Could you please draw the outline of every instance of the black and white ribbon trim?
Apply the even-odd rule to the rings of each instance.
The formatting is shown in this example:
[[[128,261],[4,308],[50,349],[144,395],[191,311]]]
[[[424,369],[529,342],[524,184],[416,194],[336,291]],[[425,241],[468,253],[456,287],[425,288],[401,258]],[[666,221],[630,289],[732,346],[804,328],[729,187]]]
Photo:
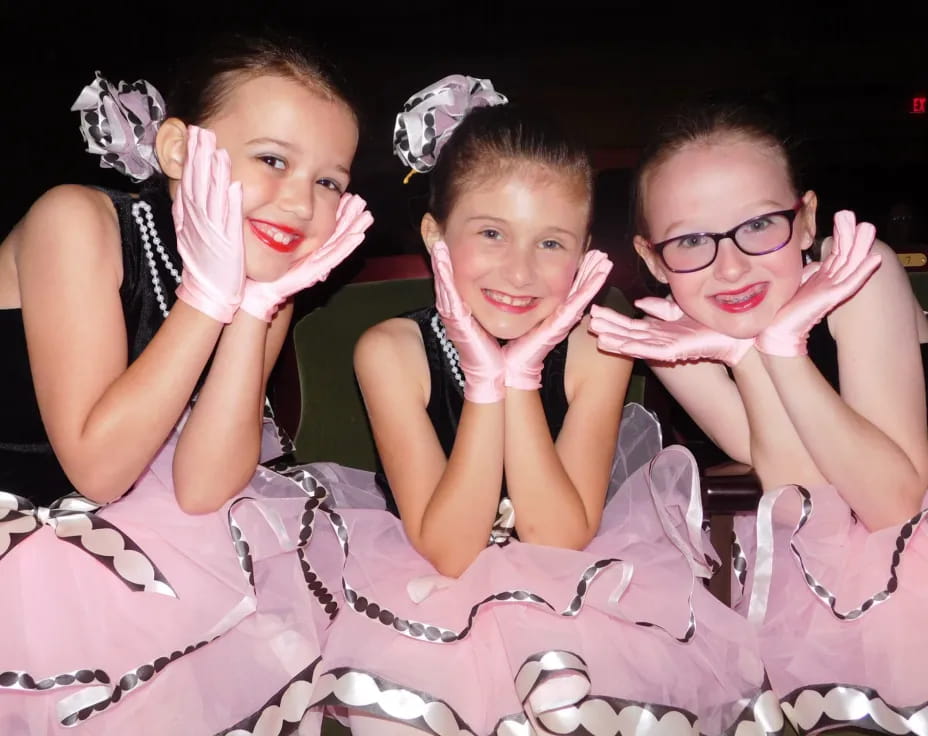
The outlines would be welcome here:
[[[316,601],[323,609],[330,619],[334,619],[339,610],[339,606],[334,596],[325,586],[323,582],[312,569],[303,549],[298,549],[297,554],[301,566],[301,570],[309,591],[314,597]]]
[[[103,678],[98,678],[100,685],[84,689],[59,701],[57,709],[60,724],[69,727],[73,727],[117,703],[125,696],[142,688],[171,663],[199,649],[218,637],[219,636],[190,645],[181,650],[175,650],[168,656],[159,657],[154,660],[128,672],[118,679],[115,685],[109,683],[109,678],[102,672]]]
[[[342,707],[361,711],[379,717],[408,724],[434,736],[477,736],[477,732],[471,729],[445,701],[433,697],[423,692],[400,686],[368,672],[346,668],[335,668],[321,675],[315,686],[315,706]]]
[[[0,672],[0,689],[41,690],[69,687],[82,687],[77,692],[57,702],[57,716],[63,726],[75,726],[117,704],[125,697],[142,689],[170,664],[216,640],[256,610],[256,600],[254,594],[253,563],[248,542],[235,518],[235,509],[240,503],[256,500],[249,497],[241,497],[231,504],[228,511],[229,533],[243,573],[252,593],[244,597],[208,632],[199,640],[136,667],[116,679],[100,669],[86,669],[40,678],[25,672]],[[308,539],[311,533],[302,528],[301,533]],[[0,516],[0,528],[4,522]],[[115,530],[108,526],[105,531]]]
[[[247,500],[254,500],[246,496],[235,500],[229,507],[227,514],[230,534],[235,552],[241,568],[250,588],[255,591],[254,576],[254,567],[251,549],[244,532],[235,518],[234,510],[237,505]]]
[[[322,580],[313,570],[304,549],[311,539],[317,510],[321,511],[329,517],[335,516],[338,522],[333,524],[343,552],[347,557],[347,531],[340,517],[325,504],[329,496],[327,489],[319,483],[309,472],[299,467],[281,467],[270,470],[259,468],[259,475],[271,472],[289,479],[301,489],[307,496],[300,522],[297,547],[297,555],[307,588],[329,619],[333,619],[339,611],[339,605],[335,597]]]
[[[760,503],[757,516],[757,554],[753,587],[748,617],[755,624],[762,623],[768,602],[774,555],[773,524],[772,516],[775,503],[783,492],[792,489],[798,493],[802,502],[800,517],[790,537],[789,546],[792,554],[800,568],[805,582],[812,593],[828,607],[837,619],[851,621],[859,619],[876,606],[890,599],[899,586],[897,570],[908,546],[922,522],[928,514],[928,508],[922,510],[901,526],[889,566],[889,577],[884,589],[870,596],[854,608],[842,613],[837,610],[836,597],[807,567],[796,543],[796,537],[813,513],[813,501],[810,492],[804,487],[797,485],[788,485],[764,495]]]
[[[459,632],[437,625],[402,618],[387,608],[358,593],[343,574],[341,583],[346,602],[354,611],[386,626],[407,637],[435,643],[450,643],[466,638],[480,609],[489,603],[511,603],[540,605],[562,616],[571,617],[578,614],[590,585],[603,570],[615,564],[627,564],[619,558],[607,558],[599,560],[584,570],[578,581],[575,595],[563,610],[558,611],[556,607],[542,597],[530,591],[522,590],[508,590],[495,593],[474,604],[470,610],[466,624]],[[349,555],[349,532],[343,518],[323,503],[318,506],[326,514],[343,550],[343,570],[347,563]],[[695,634],[696,628],[691,589],[688,599],[689,611],[687,628],[681,636],[676,636],[658,624],[646,621],[631,621],[637,626],[659,629],[681,643],[688,643]],[[303,482],[312,481],[311,485],[314,493],[327,498],[328,494],[323,485],[310,477]],[[306,471],[299,471],[307,476]]]
[[[176,598],[177,593],[154,563],[137,544],[115,526],[95,513],[101,506],[77,494],[71,494],[58,499],[48,507],[36,506],[24,497],[0,491],[0,560],[15,547],[44,526],[50,527],[59,539],[74,545],[98,561],[133,591],[155,593]]]
[[[35,691],[44,691],[79,685],[88,685],[95,684],[108,685],[110,680],[107,674],[101,670],[80,669],[71,672],[63,673],[36,681],[31,675],[22,671],[10,671],[0,672],[0,688],[12,690]]]
[[[732,545],[731,549],[732,559],[731,561],[733,570],[740,589],[740,594],[743,594],[747,576],[748,561],[740,542],[737,533],[732,531]]]
[[[582,659],[572,652],[551,650],[528,657],[519,670],[514,684],[527,710],[502,717],[489,733],[493,736],[537,736],[541,734],[574,734],[582,736],[698,736],[702,734],[697,717],[689,711],[665,705],[585,693],[565,705],[557,688],[529,705],[530,696],[542,685],[566,674],[586,677],[586,667]],[[403,686],[366,671],[348,668],[336,668],[321,675],[315,686],[316,699],[312,707],[341,707],[412,726],[432,736],[478,736],[481,732],[463,720],[451,705],[424,692]],[[736,719],[722,734],[712,734],[706,736],[779,736],[783,734],[785,723],[776,696],[768,689],[749,702]]]
[[[240,497],[230,504],[227,514],[230,536],[244,576],[252,592],[251,596],[242,598],[237,606],[227,613],[219,623],[199,641],[132,670],[121,677],[113,687],[89,688],[61,701],[59,705],[59,717],[63,725],[71,726],[101,712],[122,699],[124,695],[137,691],[170,663],[214,641],[256,610],[256,599],[254,593],[254,566],[250,546],[240,525],[235,518],[235,510],[241,503],[257,501],[251,497]],[[302,482],[301,487],[313,494],[306,501],[299,531],[299,553],[311,537],[314,520],[314,509],[321,506],[321,499],[326,497],[326,492],[317,488],[315,482],[305,471],[295,474]],[[268,472],[259,468],[259,473]]]
[[[295,676],[257,711],[228,728],[219,732],[214,736],[288,736],[296,732],[303,718],[310,709],[314,698],[315,686],[314,682],[315,672],[321,661],[321,656]]]
[[[781,706],[787,718],[801,736],[835,728],[850,727],[864,729],[867,733],[889,734],[893,736],[928,736],[928,701],[909,707],[891,706],[875,689],[847,684],[825,684],[798,688],[781,700]]]
[[[264,418],[270,422],[280,449],[280,453],[285,455],[294,452],[295,448],[291,438],[284,428],[277,422],[275,414],[269,398],[265,397],[265,401],[263,414]]]

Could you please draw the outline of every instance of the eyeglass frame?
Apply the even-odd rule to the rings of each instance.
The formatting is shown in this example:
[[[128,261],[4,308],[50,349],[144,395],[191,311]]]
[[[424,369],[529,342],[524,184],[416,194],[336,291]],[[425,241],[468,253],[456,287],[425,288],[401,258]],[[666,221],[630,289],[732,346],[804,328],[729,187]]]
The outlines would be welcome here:
[[[804,201],[800,200],[792,208],[760,214],[743,221],[725,233],[701,232],[694,232],[676,236],[657,243],[649,243],[649,247],[655,251],[664,266],[673,273],[681,274],[698,272],[712,265],[718,256],[720,242],[725,239],[730,239],[737,249],[748,256],[758,256],[770,254],[783,248],[792,240],[794,223],[799,211],[804,205]],[[776,247],[757,253],[745,251],[736,240],[735,235],[739,229],[750,222],[776,215],[786,216],[789,224],[789,234],[786,240]],[[715,246],[713,255],[710,261],[704,265],[693,269],[675,269],[669,266],[663,254],[664,248],[673,242],[695,236],[712,237]]]

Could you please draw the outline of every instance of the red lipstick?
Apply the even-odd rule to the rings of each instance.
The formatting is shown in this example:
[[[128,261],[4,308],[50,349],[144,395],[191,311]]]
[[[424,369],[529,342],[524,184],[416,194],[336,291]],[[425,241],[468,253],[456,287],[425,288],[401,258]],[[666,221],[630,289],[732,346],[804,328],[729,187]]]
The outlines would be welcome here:
[[[271,222],[249,218],[248,220],[249,226],[258,240],[275,251],[283,253],[291,253],[302,243],[304,236],[302,232],[286,226]],[[283,242],[275,239],[274,235],[275,231],[287,236]]]
[[[738,290],[714,294],[711,298],[718,307],[724,311],[731,313],[740,313],[748,311],[760,305],[766,297],[769,285],[765,283],[755,283]]]

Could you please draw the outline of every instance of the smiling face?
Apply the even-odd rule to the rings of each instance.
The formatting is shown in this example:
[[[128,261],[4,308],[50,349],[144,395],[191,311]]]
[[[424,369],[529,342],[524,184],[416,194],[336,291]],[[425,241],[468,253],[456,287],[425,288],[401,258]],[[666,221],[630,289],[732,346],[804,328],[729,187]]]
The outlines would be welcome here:
[[[474,183],[457,196],[443,228],[427,214],[423,222],[423,235],[428,246],[442,238],[448,244],[457,289],[479,323],[492,335],[503,340],[521,336],[548,316],[566,299],[586,244],[589,207],[585,189],[573,179],[544,166],[519,162],[505,168],[502,174]]]
[[[650,244],[693,233],[723,232],[766,213],[793,208],[799,198],[793,188],[783,154],[765,142],[733,134],[714,139],[687,144],[644,174],[642,211],[650,237],[635,236],[635,247],[657,279],[668,284],[677,303],[690,317],[719,332],[741,338],[753,337],[770,324],[777,311],[794,295],[799,286],[802,267],[801,252],[813,243],[816,200],[812,192],[805,193],[793,225],[792,237],[783,248],[763,255],[746,255],[728,238],[721,240],[715,261],[704,269],[689,273],[669,272]]]
[[[271,281],[283,275],[292,263],[319,248],[334,231],[336,207],[349,182],[349,172],[358,142],[357,124],[350,109],[342,101],[325,98],[320,92],[292,79],[266,75],[248,79],[233,85],[216,114],[202,124],[216,134],[216,146],[227,150],[231,160],[231,179],[242,183],[246,269],[248,277],[258,281]]]

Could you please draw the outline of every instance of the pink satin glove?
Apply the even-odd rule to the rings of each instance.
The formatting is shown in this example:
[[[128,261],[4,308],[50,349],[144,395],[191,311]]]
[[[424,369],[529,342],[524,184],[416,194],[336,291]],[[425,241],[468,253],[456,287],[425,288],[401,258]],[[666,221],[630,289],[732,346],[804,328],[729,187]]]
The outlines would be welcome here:
[[[823,262],[809,264],[803,271],[802,284],[797,292],[777,313],[772,323],[755,338],[757,349],[765,354],[788,357],[807,355],[808,332],[833,309],[858,291],[881,263],[881,255],[871,252],[875,234],[875,227],[868,223],[857,224],[854,213],[846,210],[835,213],[832,249]]]
[[[541,388],[541,376],[544,360],[552,348],[563,340],[580,319],[585,309],[601,288],[613,265],[606,254],[597,250],[591,250],[583,258],[565,302],[543,321],[523,336],[508,343],[503,349],[505,364],[505,386],[523,390],[535,390]]]
[[[605,351],[643,359],[667,363],[704,360],[720,361],[732,367],[740,362],[752,346],[753,340],[735,338],[715,331],[688,317],[674,301],[647,296],[634,303],[650,317],[634,319],[605,308],[593,306],[590,330],[598,335],[598,347]]]
[[[178,250],[183,262],[182,280],[177,290],[177,297],[199,311],[225,324],[231,321],[242,300],[245,280],[241,183],[230,183],[230,161],[227,151],[215,149],[215,136],[211,131],[193,126],[188,126],[187,156],[172,207]]]
[[[447,246],[442,240],[432,246],[431,257],[435,280],[436,307],[444,325],[447,336],[451,339],[458,353],[459,364],[464,376],[464,398],[473,403],[496,403],[505,397],[504,375],[505,367],[502,350],[496,339],[484,330],[473,317],[470,309],[461,298],[453,281],[453,268]]]
[[[295,263],[279,278],[271,282],[259,282],[248,279],[245,285],[245,291],[241,306],[243,310],[255,317],[270,322],[278,307],[289,297],[326,279],[333,268],[347,258],[363,241],[367,230],[373,222],[373,217],[367,209],[365,200],[358,195],[344,194],[339,201],[334,232],[321,247]]]

